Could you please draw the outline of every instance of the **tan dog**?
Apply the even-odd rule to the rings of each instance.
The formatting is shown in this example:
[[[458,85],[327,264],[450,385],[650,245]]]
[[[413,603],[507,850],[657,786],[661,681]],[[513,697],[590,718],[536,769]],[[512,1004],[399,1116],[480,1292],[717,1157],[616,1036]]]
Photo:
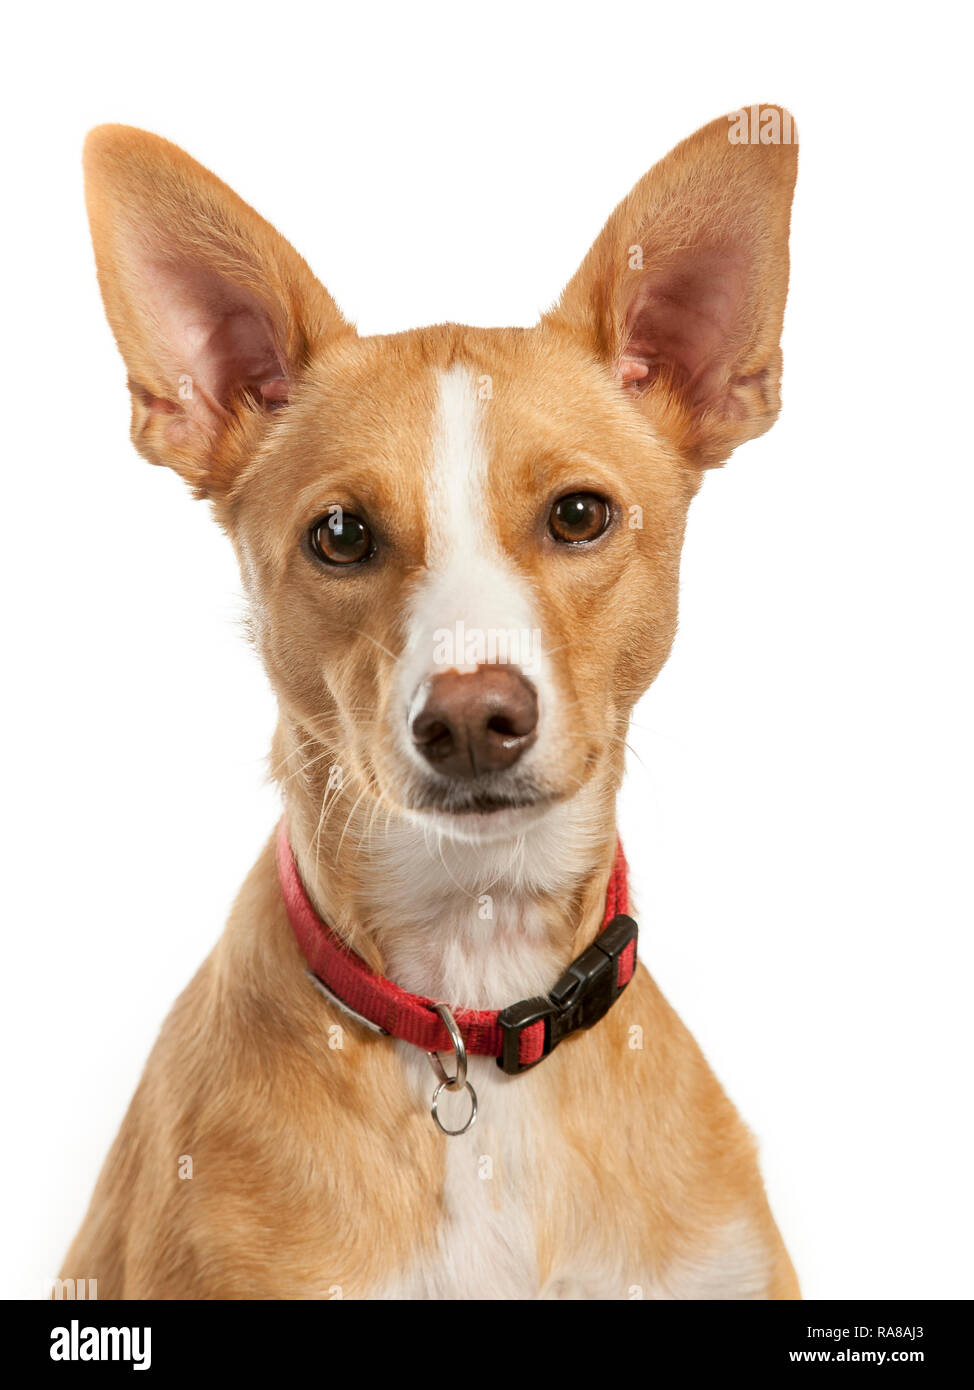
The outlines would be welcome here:
[[[273,755],[297,870],[317,913],[376,973],[452,1009],[496,1010],[551,988],[600,931],[616,843],[615,810],[629,713],[666,660],[676,625],[679,558],[687,509],[705,470],[771,426],[779,410],[780,336],[788,273],[787,236],[797,157],[788,114],[766,107],[748,139],[730,117],[711,123],[664,158],[616,209],[556,307],[532,330],[480,330],[449,324],[386,337],[359,338],[294,249],[228,188],[171,143],[129,127],[98,127],[85,146],[89,210],[104,304],[128,370],[135,447],[152,462],[170,465],[210,504],[239,556],[257,647],[280,701]],[[62,1272],[113,1298],[795,1298],[797,1280],[769,1210],[749,1134],[643,964],[602,1018],[520,1074],[508,1075],[488,1056],[461,1057],[480,1103],[476,1125],[446,1138],[429,1115],[434,1076],[422,1047],[370,1030],[313,987],[284,902],[272,840],[243,887],[222,939],[167,1019]],[[470,1092],[453,1082],[441,1097],[448,1128],[466,1124]]]

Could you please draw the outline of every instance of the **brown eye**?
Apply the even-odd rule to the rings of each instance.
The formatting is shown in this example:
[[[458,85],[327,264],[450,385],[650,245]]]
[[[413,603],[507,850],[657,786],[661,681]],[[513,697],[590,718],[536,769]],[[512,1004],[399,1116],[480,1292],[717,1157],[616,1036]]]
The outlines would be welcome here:
[[[567,495],[554,504],[549,519],[549,530],[554,539],[567,543],[589,542],[599,536],[607,527],[610,517],[610,508],[602,498],[594,494],[580,492]]]
[[[309,541],[312,552],[320,560],[329,564],[345,565],[359,562],[369,558],[373,550],[372,536],[365,522],[359,517],[339,507],[335,507],[313,524],[309,532]]]

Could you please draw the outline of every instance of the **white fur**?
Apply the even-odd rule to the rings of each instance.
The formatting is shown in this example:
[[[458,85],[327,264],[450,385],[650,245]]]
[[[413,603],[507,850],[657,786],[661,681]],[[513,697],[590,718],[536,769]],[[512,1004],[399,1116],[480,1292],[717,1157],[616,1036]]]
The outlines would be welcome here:
[[[457,1299],[526,1299],[535,1297],[538,1291],[534,1215],[528,1180],[536,1169],[536,1131],[529,1077],[507,1077],[491,1058],[468,1058],[468,1078],[478,1093],[479,1120],[466,1134],[445,1139],[445,1173],[439,1200],[440,1215],[432,1253],[397,1276],[378,1296],[388,1298]],[[520,970],[508,952],[465,953],[466,973],[472,974],[475,959],[482,963],[507,956],[506,1003],[520,996],[526,974],[539,976],[540,947],[535,941],[518,953],[527,968]],[[427,1114],[436,1080],[425,1054],[406,1043],[397,1043],[406,1079],[419,1105]],[[469,1096],[441,1096],[440,1115],[449,1126],[461,1125],[469,1113]],[[454,980],[457,955],[449,952],[450,964],[441,978]],[[451,1057],[442,1057],[448,1071],[455,1069]],[[530,943],[532,932],[528,922],[524,936]]]
[[[747,1217],[737,1217],[715,1232],[711,1239],[697,1250],[688,1250],[661,1271],[628,1268],[621,1256],[596,1255],[556,1274],[536,1296],[551,1300],[616,1300],[643,1301],[755,1300],[767,1298],[771,1270],[768,1248]]]
[[[689,1252],[674,1262],[664,1273],[660,1281],[661,1291],[646,1296],[685,1300],[755,1300],[767,1297],[771,1271],[769,1248],[749,1220],[742,1215],[720,1229],[707,1247],[695,1252]]]
[[[406,616],[406,638],[399,671],[400,706],[405,714],[398,729],[401,751],[418,770],[429,771],[409,736],[410,719],[423,699],[423,684],[434,672],[436,634],[462,623],[466,631],[531,633],[539,628],[529,587],[502,551],[490,527],[489,463],[481,429],[482,401],[478,398],[476,380],[468,368],[456,366],[441,373],[426,487],[426,573]],[[522,768],[543,764],[555,728],[557,711],[549,670],[542,651],[530,676],[538,691],[540,735],[521,763]]]

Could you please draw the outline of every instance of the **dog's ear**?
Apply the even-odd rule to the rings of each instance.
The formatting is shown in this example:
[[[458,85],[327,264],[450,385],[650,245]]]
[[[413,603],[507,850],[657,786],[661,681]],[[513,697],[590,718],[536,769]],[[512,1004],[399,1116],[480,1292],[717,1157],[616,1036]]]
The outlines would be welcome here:
[[[722,462],[738,444],[769,429],[780,409],[780,338],[788,278],[788,230],[797,163],[797,137],[790,113],[776,107],[760,107],[712,122],[679,145],[647,174],[616,209],[546,322],[582,342],[608,364],[635,405],[671,433],[687,459],[704,467]]]
[[[220,496],[229,487],[244,444],[256,443],[270,413],[286,405],[294,383],[317,346],[328,337],[355,333],[301,258],[279,234],[222,182],[170,142],[134,128],[108,125],[93,129],[84,145],[86,196],[99,280],[106,312],[127,368],[132,401],[132,440],[149,461],[173,466],[201,495]]]

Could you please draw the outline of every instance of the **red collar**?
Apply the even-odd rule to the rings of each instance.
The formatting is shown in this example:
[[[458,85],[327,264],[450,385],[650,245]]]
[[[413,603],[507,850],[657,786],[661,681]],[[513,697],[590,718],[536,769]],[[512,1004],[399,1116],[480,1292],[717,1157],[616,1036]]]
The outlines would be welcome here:
[[[494,1056],[506,1072],[522,1072],[541,1060],[569,1033],[590,1026],[603,1016],[631,979],[636,965],[637,926],[628,915],[627,867],[620,843],[608,887],[602,931],[593,944],[574,961],[548,995],[522,1000],[498,1012],[450,1007],[468,1053]],[[449,1052],[452,1046],[445,1023],[436,1011],[437,1000],[407,992],[392,981],[375,973],[316,913],[300,878],[283,819],[277,839],[277,864],[283,896],[291,926],[316,982],[339,1006],[372,1029],[405,1040],[430,1052]]]

